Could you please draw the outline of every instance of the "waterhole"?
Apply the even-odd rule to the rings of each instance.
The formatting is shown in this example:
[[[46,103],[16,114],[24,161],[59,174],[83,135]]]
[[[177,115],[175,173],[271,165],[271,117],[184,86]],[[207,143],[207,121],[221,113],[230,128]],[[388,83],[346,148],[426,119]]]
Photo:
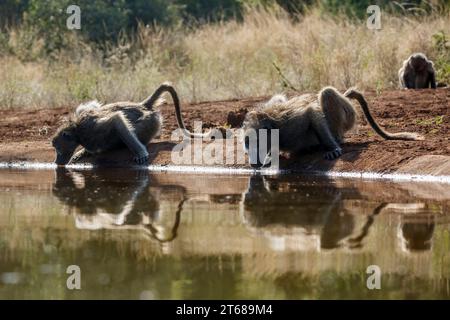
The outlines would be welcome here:
[[[316,299],[407,299],[450,298],[450,185],[444,184],[403,181],[397,182],[295,175],[200,175],[181,173],[153,173],[146,170],[126,170],[60,169],[49,168],[42,170],[0,169],[0,299]],[[78,287],[68,286],[72,275],[70,266],[76,266]],[[373,265],[379,273],[373,274]]]

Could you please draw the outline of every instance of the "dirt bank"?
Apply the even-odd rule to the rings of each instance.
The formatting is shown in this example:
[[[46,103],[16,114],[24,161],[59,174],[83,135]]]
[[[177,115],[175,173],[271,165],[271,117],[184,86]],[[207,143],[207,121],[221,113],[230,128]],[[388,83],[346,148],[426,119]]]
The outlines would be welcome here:
[[[375,92],[365,92],[376,118],[383,127],[393,132],[400,131],[411,131],[418,132],[426,136],[427,140],[415,142],[386,141],[376,135],[364,121],[360,119],[358,128],[347,135],[347,139],[343,147],[344,155],[336,161],[324,161],[320,152],[299,157],[282,157],[281,168],[305,170],[361,171],[418,173],[450,175],[450,88],[442,88],[437,90],[386,91],[377,95]],[[63,118],[69,114],[73,107],[45,110],[0,110],[0,161],[53,161],[54,153],[50,143],[51,137]],[[240,100],[219,101],[194,104],[185,104],[183,113],[186,123],[191,123],[195,120],[201,120],[208,126],[223,126],[230,122],[233,126],[238,126],[243,113],[254,108],[256,104],[267,98],[266,97]],[[168,105],[162,107],[164,119],[164,128],[160,138],[153,141],[148,147],[152,164],[170,165],[171,161],[170,152],[175,143],[169,141],[172,130],[177,128],[172,106]],[[132,156],[126,151],[119,151],[91,160],[96,162],[114,165],[128,165]]]

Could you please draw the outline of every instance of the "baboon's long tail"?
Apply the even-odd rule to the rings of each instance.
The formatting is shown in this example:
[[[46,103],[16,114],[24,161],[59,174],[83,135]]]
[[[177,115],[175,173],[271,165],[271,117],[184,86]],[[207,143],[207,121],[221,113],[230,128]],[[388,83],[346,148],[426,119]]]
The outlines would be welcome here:
[[[178,125],[182,130],[184,135],[190,138],[201,138],[208,137],[212,134],[209,132],[204,134],[198,133],[193,133],[186,129],[182,116],[181,112],[180,101],[176,91],[172,85],[168,83],[163,83],[152,95],[142,102],[143,106],[151,110],[154,104],[164,92],[168,92],[171,96],[174,104],[176,117]]]
[[[343,94],[348,98],[354,99],[358,101],[365,116],[367,120],[376,133],[385,139],[390,140],[424,140],[424,137],[418,134],[409,132],[391,133],[386,131],[380,127],[372,116],[369,109],[368,104],[364,97],[361,93],[354,89],[349,89]]]

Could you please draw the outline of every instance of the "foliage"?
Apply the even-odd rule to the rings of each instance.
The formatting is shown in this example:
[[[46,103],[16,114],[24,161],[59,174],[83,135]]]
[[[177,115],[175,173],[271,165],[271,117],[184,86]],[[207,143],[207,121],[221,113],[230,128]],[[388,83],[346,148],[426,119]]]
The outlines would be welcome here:
[[[279,6],[288,12],[291,18],[303,13],[308,8],[319,7],[321,12],[335,15],[343,13],[351,17],[365,18],[367,14],[366,9],[370,4],[379,4],[385,12],[394,12],[420,14],[448,10],[450,4],[450,0],[438,0],[431,2],[423,0],[410,0],[406,2],[400,2],[384,0],[219,0],[79,0],[75,3],[82,9],[82,28],[81,33],[85,39],[98,44],[107,41],[116,41],[121,32],[132,33],[137,29],[139,21],[146,25],[176,26],[180,23],[188,23],[195,22],[199,24],[237,19],[241,21],[247,7],[258,6],[268,9]],[[24,23],[44,38],[46,51],[59,50],[67,44],[68,31],[65,26],[65,22],[68,16],[65,10],[74,1],[64,0],[2,0],[0,7],[0,29],[4,29],[9,26],[16,26]]]
[[[332,11],[337,2],[323,0],[309,8],[309,4],[318,1],[252,0],[195,0],[76,0],[82,9],[81,30],[67,30],[65,9],[72,0],[3,0],[0,5],[0,13],[7,3],[9,12],[21,12],[14,4],[27,5],[19,18],[10,19],[16,24],[7,25],[0,33],[0,106],[18,107],[23,106],[48,107],[74,104],[87,99],[98,99],[103,101],[140,100],[161,82],[169,80],[175,84],[183,99],[189,101],[235,98],[266,95],[287,90],[316,91],[327,84],[342,89],[357,85],[361,89],[376,89],[378,93],[388,88],[398,88],[397,72],[404,58],[417,51],[425,52],[435,63],[439,82],[450,83],[450,14],[436,10],[424,17],[383,13],[381,30],[368,30],[365,21],[357,18],[358,4],[343,0],[341,10]],[[347,14],[342,11],[347,6],[350,10]]]
[[[437,53],[436,56],[435,65],[437,72],[437,81],[444,84],[450,84],[450,40],[448,35],[443,31],[441,31],[433,35],[433,44],[435,49]]]
[[[175,3],[181,8],[180,12],[184,21],[189,22],[195,21],[200,23],[215,22],[232,18],[242,19],[242,9],[243,5],[242,1],[236,0],[175,0]]]

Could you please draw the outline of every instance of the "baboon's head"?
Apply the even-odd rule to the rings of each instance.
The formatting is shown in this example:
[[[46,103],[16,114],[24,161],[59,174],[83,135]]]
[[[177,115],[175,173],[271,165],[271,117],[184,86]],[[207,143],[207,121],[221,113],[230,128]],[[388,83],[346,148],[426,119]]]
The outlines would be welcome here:
[[[64,165],[68,163],[74,153],[76,149],[79,144],[77,141],[76,135],[74,133],[73,126],[70,124],[65,125],[58,130],[52,140],[52,144],[55,149],[56,155],[55,163],[58,165]]]
[[[423,71],[427,69],[428,65],[428,60],[426,56],[424,54],[420,53],[415,53],[417,54],[413,54],[410,59],[410,64],[413,69],[417,71]]]
[[[246,116],[243,123],[244,137],[244,147],[249,156],[250,165],[255,168],[269,166],[271,162],[271,130],[275,129],[274,124],[274,120],[270,118],[267,114],[261,111],[250,111]]]
[[[432,239],[434,232],[435,223],[415,223],[407,222],[402,225],[401,229],[403,238],[405,242],[405,246],[408,251],[421,251],[430,250],[432,245]]]

